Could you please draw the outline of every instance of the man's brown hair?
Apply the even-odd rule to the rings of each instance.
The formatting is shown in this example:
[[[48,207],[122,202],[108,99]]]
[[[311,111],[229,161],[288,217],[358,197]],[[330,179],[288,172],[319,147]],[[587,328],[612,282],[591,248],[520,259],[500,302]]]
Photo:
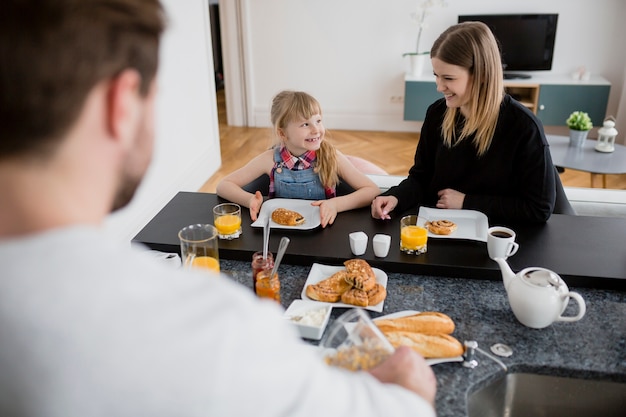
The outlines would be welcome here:
[[[142,78],[141,93],[145,95],[157,71],[159,40],[165,25],[164,11],[158,0],[4,0],[1,7],[0,20],[0,159],[18,156],[47,155],[76,120],[91,89],[102,80],[114,77],[126,69],[136,69]]]

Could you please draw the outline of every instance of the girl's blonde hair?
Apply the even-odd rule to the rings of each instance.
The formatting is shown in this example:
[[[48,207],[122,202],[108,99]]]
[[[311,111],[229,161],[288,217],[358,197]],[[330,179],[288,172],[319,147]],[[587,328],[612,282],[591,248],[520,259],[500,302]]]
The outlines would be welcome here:
[[[477,155],[483,155],[489,147],[494,134],[504,93],[503,75],[500,52],[497,41],[488,26],[481,22],[465,22],[450,27],[440,35],[433,45],[430,56],[449,64],[467,68],[472,79],[469,95],[469,113],[460,132],[456,133],[456,119],[460,108],[447,108],[444,118],[442,129],[445,145],[451,147],[456,142],[475,134],[473,142],[477,149]]]
[[[285,90],[279,93],[272,99],[271,114],[271,119],[274,129],[276,139],[280,144],[280,138],[279,129],[285,129],[290,122],[300,119],[307,119],[316,114],[322,114],[321,106],[315,98],[305,92]],[[319,150],[316,151],[317,160],[316,171],[319,175],[322,183],[325,187],[335,187],[338,181],[336,149],[327,139],[328,133],[327,131],[322,141]]]

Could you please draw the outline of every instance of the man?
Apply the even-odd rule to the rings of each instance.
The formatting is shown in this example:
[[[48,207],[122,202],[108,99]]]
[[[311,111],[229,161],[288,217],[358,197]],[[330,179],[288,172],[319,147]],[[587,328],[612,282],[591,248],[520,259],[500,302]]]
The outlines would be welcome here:
[[[0,266],[0,416],[219,416],[417,415],[432,416],[436,384],[433,373],[420,356],[402,348],[372,372],[351,373],[326,366],[309,347],[303,344],[272,303],[263,303],[229,279],[214,279],[161,265],[142,254],[108,241],[100,228],[107,213],[128,203],[148,167],[153,147],[153,118],[158,47],[165,20],[158,0],[6,0],[0,13]]]

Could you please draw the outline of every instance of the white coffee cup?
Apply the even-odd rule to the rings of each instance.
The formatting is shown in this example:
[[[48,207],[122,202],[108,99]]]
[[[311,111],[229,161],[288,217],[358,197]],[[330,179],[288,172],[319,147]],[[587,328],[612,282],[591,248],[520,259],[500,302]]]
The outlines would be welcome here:
[[[367,234],[361,231],[357,232],[353,232],[349,234],[350,247],[353,254],[357,256],[363,255],[366,251],[367,248],[368,238]]]
[[[374,253],[376,257],[383,257],[383,258],[387,256],[390,248],[391,240],[391,236],[384,234],[376,234],[373,238],[372,242]]]
[[[504,259],[515,254],[519,248],[519,244],[515,242],[516,234],[511,228],[499,226],[488,228],[487,246],[489,257],[492,259],[499,257]]]

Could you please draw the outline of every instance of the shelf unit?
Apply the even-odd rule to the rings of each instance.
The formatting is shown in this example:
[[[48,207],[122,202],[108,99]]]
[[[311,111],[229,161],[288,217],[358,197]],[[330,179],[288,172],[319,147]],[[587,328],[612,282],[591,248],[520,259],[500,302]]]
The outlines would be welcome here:
[[[540,85],[538,84],[519,83],[511,82],[505,82],[505,91],[536,115],[538,111],[539,101]]]
[[[538,74],[527,80],[506,80],[504,83],[506,91],[528,108],[540,119],[544,126],[564,126],[567,118],[572,111],[584,111],[589,114],[595,126],[601,126],[605,117],[611,85],[607,80],[599,76],[592,76],[590,80],[573,80],[568,76],[553,74]],[[434,77],[429,75],[416,77],[406,73],[405,78],[404,121],[423,121],[428,106],[443,96],[437,92]]]

